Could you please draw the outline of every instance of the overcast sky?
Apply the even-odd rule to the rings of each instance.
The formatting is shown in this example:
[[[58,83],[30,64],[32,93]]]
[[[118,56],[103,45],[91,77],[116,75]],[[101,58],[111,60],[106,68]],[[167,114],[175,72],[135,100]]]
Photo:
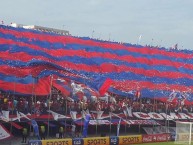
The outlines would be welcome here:
[[[107,40],[109,39],[113,41],[133,43],[136,44],[140,35],[142,35],[140,43],[143,45],[148,44],[159,45],[169,47],[177,43],[178,43],[179,48],[193,49],[193,0],[30,0],[1,0],[0,9],[0,20],[8,25],[12,22],[29,25],[37,25],[69,30],[72,35],[79,36],[87,36]]]

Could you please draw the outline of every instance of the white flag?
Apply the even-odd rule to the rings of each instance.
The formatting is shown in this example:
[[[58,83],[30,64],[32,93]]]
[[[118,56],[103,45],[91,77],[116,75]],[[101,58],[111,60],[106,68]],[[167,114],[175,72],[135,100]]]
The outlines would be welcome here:
[[[77,112],[75,111],[70,111],[71,118],[74,120],[76,120],[77,119],[76,114],[77,116]]]
[[[9,133],[9,131],[8,133],[2,125],[0,125],[0,140],[5,139],[11,136]]]
[[[169,96],[168,100],[166,101],[171,102],[175,99],[175,98],[177,94],[178,93],[173,90],[171,94]]]
[[[133,117],[132,112],[132,107],[127,107],[127,112],[129,117]]]
[[[9,111],[2,110],[2,116],[7,120],[9,120]]]
[[[138,45],[140,43],[142,36],[141,34],[138,39]]]

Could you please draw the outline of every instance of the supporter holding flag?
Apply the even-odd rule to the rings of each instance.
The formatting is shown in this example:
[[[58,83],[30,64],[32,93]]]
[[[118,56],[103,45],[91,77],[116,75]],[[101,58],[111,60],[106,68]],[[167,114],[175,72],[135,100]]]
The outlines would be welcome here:
[[[136,99],[138,100],[140,98],[141,94],[140,90],[137,90],[135,94]]]
[[[170,94],[168,100],[167,98],[167,102],[173,102],[173,101],[176,97],[177,93],[174,89]]]
[[[65,96],[69,96],[71,94],[72,90],[72,89],[69,82],[67,81],[69,80],[66,80],[58,78],[59,79],[55,79],[53,82],[53,86],[62,92],[62,94],[67,95]]]
[[[187,95],[184,91],[183,93],[181,93],[178,99],[178,109],[175,111],[182,111],[185,104],[185,100],[187,99]]]
[[[141,94],[140,90],[136,90],[138,91],[134,91],[134,93],[128,93],[130,94],[128,95],[133,94],[133,101],[138,101],[140,98]],[[130,92],[132,92],[131,90]]]
[[[79,92],[83,92],[83,88],[84,89],[81,85],[82,84],[77,84],[73,81],[71,81],[71,85],[73,94],[74,95]]]

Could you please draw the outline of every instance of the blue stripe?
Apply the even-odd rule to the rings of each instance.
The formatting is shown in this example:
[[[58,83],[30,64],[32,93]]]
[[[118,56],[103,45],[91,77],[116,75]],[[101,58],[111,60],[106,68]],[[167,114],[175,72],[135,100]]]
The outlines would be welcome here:
[[[20,41],[29,44],[37,45],[37,46],[48,49],[59,49],[63,48],[67,50],[71,49],[74,50],[81,50],[85,49],[88,52],[97,52],[108,53],[115,54],[119,56],[132,56],[138,58],[144,58],[153,59],[164,60],[168,60],[176,62],[179,62],[187,64],[192,64],[193,62],[193,58],[191,59],[184,59],[172,57],[170,57],[162,55],[147,55],[139,53],[134,52],[130,52],[126,50],[122,49],[117,50],[111,49],[105,49],[101,47],[91,46],[75,44],[65,44],[65,46],[61,43],[52,43],[44,41],[39,41],[35,39],[31,40],[30,40],[27,38],[17,38],[13,35],[9,34],[6,34],[0,33],[0,37],[10,39],[17,41]],[[53,47],[50,47],[51,46]]]
[[[0,25],[0,28],[13,30],[19,32],[30,32],[36,34],[44,34],[52,36],[59,36],[58,34],[47,32],[40,31],[29,29],[20,28],[16,28],[9,26]],[[187,50],[189,49],[184,50],[168,49],[164,47],[158,48],[161,50],[167,51],[180,53],[189,54],[193,53],[193,50]],[[79,37],[73,36],[75,38],[77,38],[85,40],[92,40],[94,42],[106,43],[115,44],[119,44],[118,42],[114,42],[99,40],[94,39],[87,37]],[[125,46],[139,48],[143,48],[143,46],[129,43],[124,43]],[[71,36],[64,36],[67,37],[71,37]],[[151,49],[155,49],[153,48],[148,48]]]
[[[87,75],[93,78],[95,78],[99,76],[104,75],[104,77],[109,78],[116,80],[132,80],[143,81],[147,81],[152,82],[157,84],[161,83],[172,84],[179,84],[187,86],[191,86],[193,85],[193,81],[191,79],[183,78],[174,79],[157,77],[149,77],[142,75],[135,74],[130,72],[126,72],[116,73],[115,72],[102,74],[91,72],[93,73],[91,73],[84,71],[75,71],[71,70],[70,72],[74,73],[75,74],[82,74]],[[33,60],[27,63],[26,62],[18,61],[8,61],[10,60],[2,61],[0,58],[0,64],[7,64],[11,66],[18,67],[24,67],[36,65],[49,65],[53,66],[62,70],[66,70],[66,69],[56,65],[53,63],[51,63],[43,61],[37,60]],[[45,75],[49,75],[55,72],[56,71],[47,71],[42,73],[44,73],[44,75],[40,74],[39,76],[42,77],[46,76]]]
[[[14,45],[0,45],[0,51],[5,51],[9,50],[10,53],[25,52],[33,56],[43,56],[50,59],[58,61],[68,61],[77,64],[97,65],[98,66],[106,62],[110,62],[117,65],[122,65],[139,68],[144,68],[145,70],[149,70],[153,69],[161,72],[165,71],[172,72],[170,71],[177,72],[185,73],[191,75],[192,75],[193,71],[183,67],[177,68],[170,66],[164,66],[160,65],[150,66],[145,64],[135,63],[130,63],[123,61],[111,59],[103,58],[85,58],[76,56],[70,57],[66,56],[60,57],[56,57],[46,53],[40,50],[39,51],[35,50],[25,47],[21,47]],[[90,46],[74,44],[68,44],[64,46],[62,43],[54,43],[54,44],[44,41],[39,41],[34,38],[31,42],[26,38],[17,38],[11,34],[6,34],[0,33],[0,37],[7,39],[11,39],[29,44],[30,43],[48,49],[54,48],[55,50],[61,48],[68,50],[70,49],[77,50],[81,50],[85,49],[88,52],[95,52],[108,53],[115,54],[119,56],[132,56],[138,58],[143,57],[141,58],[164,60],[168,60],[176,62],[181,62],[185,64],[193,64],[193,59],[184,59],[169,57],[162,55],[145,55],[138,53],[133,52],[129,52],[126,50],[116,50]],[[109,78],[116,80],[129,80],[144,81],[148,81],[157,84],[163,83],[168,84],[176,84],[188,86],[192,86],[193,82],[189,79],[183,78],[174,79],[159,77],[147,77],[143,75],[138,75],[130,72],[126,72],[116,73],[115,72],[102,74],[98,73],[89,73],[85,71],[79,71],[69,70],[73,73],[78,74],[82,74],[87,75],[93,78],[95,78],[102,75]],[[0,60],[0,64],[4,64],[16,67],[23,67],[37,65],[51,65],[57,68],[62,70],[66,70],[66,68],[61,67],[55,64],[48,62],[38,60],[34,60],[27,62],[8,60]],[[31,75],[24,78],[18,78],[14,76],[8,76],[0,73],[0,79],[4,81],[11,82],[14,80],[19,83],[28,84],[32,83],[33,79]],[[82,83],[86,82],[84,78],[66,76],[56,71],[43,70],[39,75],[40,78],[51,74],[57,74],[58,76],[67,77]],[[144,89],[141,93],[143,97],[151,97],[149,96],[163,97],[163,90],[161,91]],[[46,33],[38,32],[38,31],[22,29],[0,26],[0,28],[7,28],[21,32],[30,32],[38,34],[48,34]],[[192,53],[193,51],[189,51],[185,50],[181,51],[171,50],[174,52],[182,52],[188,54]],[[109,90],[120,93],[121,94],[120,90],[112,89]],[[92,39],[86,38],[81,38],[79,39],[90,40]],[[58,36],[52,33],[50,36]],[[93,84],[91,81],[90,83],[91,87]],[[135,49],[140,49],[139,47]],[[130,46],[130,44],[126,44]],[[124,92],[121,93],[125,94]],[[162,49],[165,50],[167,49]]]
[[[104,63],[107,62],[111,62],[112,64],[119,65],[124,65],[130,67],[142,68],[146,70],[150,70],[152,69],[157,70],[162,72],[167,71],[172,72],[176,72],[185,73],[191,75],[193,74],[193,70],[188,69],[181,67],[177,69],[177,68],[170,66],[156,65],[152,65],[152,66],[144,64],[136,63],[131,63],[118,60],[113,59],[101,58],[87,58],[76,56],[72,56],[74,57],[69,56],[55,57],[40,50],[41,51],[34,50],[27,47],[21,47],[15,46],[15,45],[10,48],[10,45],[0,45],[1,50],[0,51],[8,51],[8,49],[10,53],[23,52],[24,52],[32,56],[43,56],[46,58],[52,59],[58,61],[68,61],[77,64],[97,65],[99,66]]]
[[[21,78],[19,78],[15,76],[11,76],[0,73],[0,80],[7,82],[13,82],[23,84],[31,84],[35,83],[35,77],[34,79],[31,75]]]

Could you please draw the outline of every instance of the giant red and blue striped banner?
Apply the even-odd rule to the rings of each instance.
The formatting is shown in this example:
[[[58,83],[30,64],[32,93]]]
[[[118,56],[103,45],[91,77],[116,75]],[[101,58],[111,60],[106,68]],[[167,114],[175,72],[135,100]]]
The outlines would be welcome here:
[[[95,78],[104,78],[112,80],[110,88],[104,86],[103,95],[106,90],[123,96],[127,96],[129,91],[134,90],[141,90],[141,97],[158,97],[156,98],[167,97],[174,90],[181,92],[187,92],[189,96],[188,100],[191,101],[193,85],[193,53],[189,50],[171,50],[163,48],[146,47],[128,44],[120,44],[115,42],[111,42],[95,40],[85,37],[80,37],[58,35],[53,33],[48,33],[39,31],[20,28],[16,28],[0,25],[0,64],[1,68],[0,73],[0,86],[2,90],[1,84],[7,83],[11,83],[11,80],[15,80],[22,84],[28,84],[32,83],[31,78],[35,76],[42,79],[53,74],[57,76],[74,80],[81,83],[86,84],[95,89],[101,89],[101,85],[95,85]],[[13,90],[13,86],[6,88],[9,90]],[[19,80],[23,77],[23,81]]]

